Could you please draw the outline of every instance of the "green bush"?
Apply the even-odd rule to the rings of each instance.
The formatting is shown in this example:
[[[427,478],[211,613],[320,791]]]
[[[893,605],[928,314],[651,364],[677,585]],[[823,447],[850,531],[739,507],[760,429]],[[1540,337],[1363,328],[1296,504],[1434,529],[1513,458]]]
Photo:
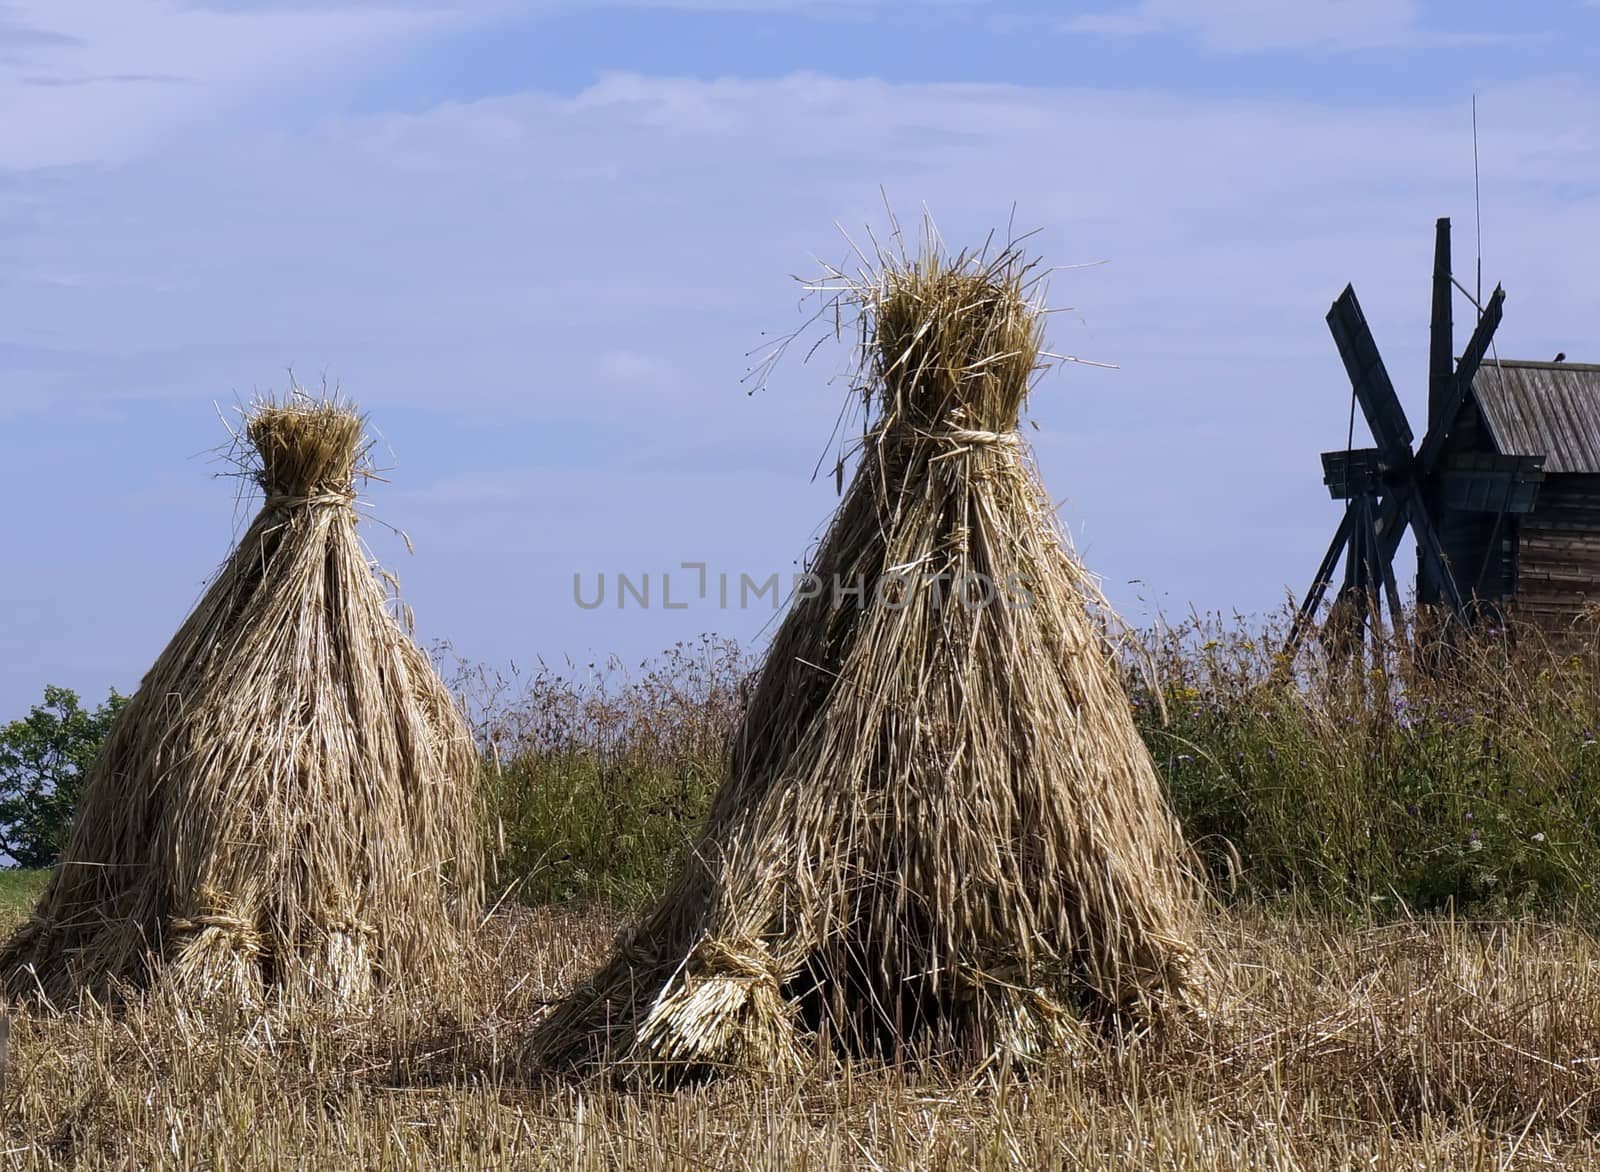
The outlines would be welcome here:
[[[530,679],[510,681],[478,671],[458,671],[454,684],[466,697],[486,758],[487,787],[499,823],[499,873],[508,890],[528,903],[597,902],[637,910],[658,895],[682,865],[695,840],[722,774],[724,744],[741,708],[750,666],[736,644],[707,636],[695,643],[681,643],[630,673],[618,661],[557,671],[542,665]]]
[[[82,783],[114,719],[127,700],[113,691],[106,703],[91,711],[83,708],[77,695],[67,688],[45,687],[43,702],[22,719],[0,728],[0,849],[21,869],[51,866],[59,859]]]

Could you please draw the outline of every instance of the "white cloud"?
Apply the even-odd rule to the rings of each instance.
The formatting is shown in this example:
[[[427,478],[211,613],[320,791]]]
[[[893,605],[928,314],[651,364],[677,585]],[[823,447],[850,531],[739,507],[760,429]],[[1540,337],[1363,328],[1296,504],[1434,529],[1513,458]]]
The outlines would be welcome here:
[[[1274,0],[1140,0],[1131,5],[1078,16],[1066,23],[1069,30],[1112,36],[1134,36],[1169,33],[1193,36],[1212,49],[1229,53],[1308,47],[1350,49],[1392,45],[1405,42],[1415,35],[1419,10],[1416,0]]]
[[[242,107],[292,98],[304,90],[369,68],[391,50],[472,23],[577,8],[655,8],[733,12],[790,12],[825,19],[871,16],[897,0],[535,0],[249,0],[205,3],[179,0],[15,0],[0,9],[0,170],[128,161],[200,122],[218,123]],[[928,8],[978,8],[989,0],[898,0]]]
[[[652,8],[730,12],[796,11],[826,17],[890,7],[918,6],[928,8],[976,8],[998,3],[998,0],[211,0],[207,3],[193,3],[189,6],[227,11],[254,10],[303,11],[344,7],[467,11],[554,10],[579,7],[598,8]]]
[[[792,11],[824,18],[869,13],[891,7],[911,7],[957,9],[975,9],[993,4],[997,0],[599,0],[617,7],[656,8],[732,12]]]
[[[92,0],[21,0],[0,13],[0,72],[0,170],[128,160],[192,122],[218,118],[252,97],[307,85],[337,67],[370,59],[388,45],[438,29],[457,13],[435,9],[374,7],[214,10],[184,6],[174,0],[120,0],[114,5]]]

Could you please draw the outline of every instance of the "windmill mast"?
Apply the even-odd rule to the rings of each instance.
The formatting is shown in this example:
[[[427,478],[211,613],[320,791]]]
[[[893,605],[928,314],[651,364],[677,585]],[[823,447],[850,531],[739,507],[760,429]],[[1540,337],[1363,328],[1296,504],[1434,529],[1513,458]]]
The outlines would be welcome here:
[[[1447,216],[1437,219],[1432,289],[1428,391],[1428,431],[1447,432],[1456,422],[1443,416],[1456,406],[1454,374],[1452,292],[1451,223]],[[1441,602],[1441,590],[1428,558],[1418,549],[1417,597],[1419,604],[1433,606]],[[1425,503],[1432,516],[1438,517],[1442,514],[1436,486],[1430,486]]]

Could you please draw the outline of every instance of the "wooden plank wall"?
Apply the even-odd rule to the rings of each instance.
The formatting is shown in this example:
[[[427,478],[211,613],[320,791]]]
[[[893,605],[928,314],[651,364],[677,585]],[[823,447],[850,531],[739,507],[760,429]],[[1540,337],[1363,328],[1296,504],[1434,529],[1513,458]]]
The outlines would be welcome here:
[[[1600,602],[1600,475],[1564,474],[1547,476],[1541,489],[1536,512],[1520,518],[1519,564],[1516,597],[1518,613],[1550,629],[1566,628],[1587,604]]]

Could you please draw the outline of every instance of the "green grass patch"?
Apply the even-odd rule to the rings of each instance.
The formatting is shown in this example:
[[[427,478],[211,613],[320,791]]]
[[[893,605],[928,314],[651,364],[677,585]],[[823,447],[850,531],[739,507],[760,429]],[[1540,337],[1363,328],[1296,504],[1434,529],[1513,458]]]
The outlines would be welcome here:
[[[50,874],[49,869],[33,870],[0,870],[0,932],[8,932],[31,913],[44,889]]]
[[[528,904],[596,903],[624,910],[638,910],[658,896],[685,861],[708,808],[720,771],[718,761],[665,763],[639,759],[605,761],[582,757],[522,759],[491,784],[506,834],[500,874],[514,881],[515,897]]]

